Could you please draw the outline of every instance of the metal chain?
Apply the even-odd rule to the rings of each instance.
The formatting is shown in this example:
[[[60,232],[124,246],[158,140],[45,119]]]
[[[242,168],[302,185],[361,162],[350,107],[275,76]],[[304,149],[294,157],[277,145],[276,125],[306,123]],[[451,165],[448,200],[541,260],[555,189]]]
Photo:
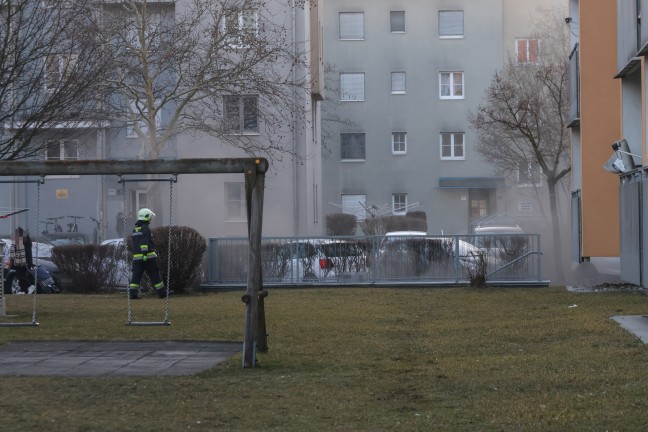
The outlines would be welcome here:
[[[124,236],[122,242],[122,247],[127,247],[126,242],[127,230],[127,211],[126,204],[127,206],[126,191],[126,182],[120,178],[120,181],[122,181],[122,196],[124,217],[123,226],[123,232]],[[132,311],[130,293],[130,276],[129,278],[127,288],[127,318],[129,325],[132,321]]]
[[[173,185],[176,180],[171,178],[170,183],[169,215],[168,237],[167,244],[167,279],[166,290],[165,309],[165,313],[164,322],[167,323],[169,322],[169,304],[170,290],[171,272],[172,258],[171,260],[172,252],[172,233],[173,211]]]
[[[36,325],[37,319],[37,302],[38,280],[38,254],[39,246],[38,242],[39,240],[38,229],[40,222],[40,203],[41,181],[37,182],[37,210],[36,233],[35,237],[36,243],[36,253],[34,271],[34,290],[32,298],[33,299],[32,314],[32,324]]]

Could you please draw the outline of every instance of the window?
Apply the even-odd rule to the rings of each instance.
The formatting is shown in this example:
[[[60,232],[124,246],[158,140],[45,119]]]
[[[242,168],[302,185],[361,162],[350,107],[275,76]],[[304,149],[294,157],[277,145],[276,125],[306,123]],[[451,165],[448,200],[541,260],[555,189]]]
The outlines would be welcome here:
[[[439,21],[438,26],[439,36],[442,38],[462,38],[464,35],[464,16],[463,11],[439,11],[438,20]]]
[[[537,39],[522,38],[516,40],[516,53],[517,63],[522,65],[527,64],[539,64],[539,47],[540,41]]]
[[[128,138],[138,138],[136,124],[142,134],[146,135],[148,134],[149,126],[148,121],[144,119],[148,116],[148,109],[143,101],[131,101],[129,115],[130,120],[126,132]],[[161,122],[161,110],[158,109],[155,116],[156,129],[159,133]],[[154,104],[158,107],[160,101],[156,100]]]
[[[364,73],[340,73],[341,101],[364,101]]]
[[[525,160],[520,160],[518,164],[518,187],[541,187],[541,173],[539,165],[537,163],[529,162]]]
[[[464,94],[463,88],[464,86],[464,76],[463,72],[440,72],[439,77],[439,83],[440,87],[439,92],[441,99],[464,99]]]
[[[45,89],[48,91],[52,91],[58,87],[65,79],[69,78],[75,69],[78,56],[74,54],[57,54],[47,56],[45,68]]]
[[[341,12],[339,15],[339,38],[342,40],[364,40],[365,37],[364,32],[364,12]]]
[[[464,133],[441,133],[440,137],[441,145],[441,160],[465,160],[464,143]]]
[[[259,132],[258,115],[258,111],[257,106],[259,97],[252,95],[246,96],[224,96],[224,125],[226,130],[232,133],[255,134]]]
[[[392,132],[392,154],[405,154],[407,150],[407,142],[406,138],[407,136],[405,132]]]
[[[232,48],[248,48],[254,43],[258,36],[258,15],[256,11],[252,10],[241,10],[235,11],[233,10],[226,14],[222,21],[221,30],[225,35],[225,42]]]
[[[341,160],[365,160],[365,133],[341,133]]]
[[[225,190],[225,196],[226,220],[231,221],[243,221],[247,219],[247,215],[245,193],[245,186],[244,182],[224,182]]]
[[[407,211],[407,193],[393,193],[392,196],[392,211],[394,215],[405,215]]]
[[[406,72],[391,72],[391,94],[406,94]]]
[[[358,222],[363,222],[366,218],[366,195],[362,194],[341,194],[342,213],[345,213],[355,215]]]
[[[79,160],[79,148],[77,140],[52,140],[46,142],[46,149],[45,160]]]
[[[392,33],[405,33],[405,11],[390,11],[390,27]]]

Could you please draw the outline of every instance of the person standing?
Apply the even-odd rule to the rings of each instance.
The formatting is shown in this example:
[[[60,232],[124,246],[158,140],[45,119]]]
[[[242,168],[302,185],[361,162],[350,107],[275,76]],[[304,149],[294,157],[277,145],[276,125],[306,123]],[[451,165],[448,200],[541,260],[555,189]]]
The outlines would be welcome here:
[[[149,224],[151,220],[155,215],[149,208],[144,208],[138,211],[138,219],[135,224],[132,234],[132,252],[133,256],[132,265],[132,273],[129,285],[128,295],[130,299],[139,299],[141,278],[146,272],[157,293],[160,298],[165,298],[167,294],[160,272],[155,247],[153,243]],[[169,290],[169,295],[173,292]]]
[[[21,291],[24,293],[28,293],[30,285],[32,285],[31,274],[30,276],[29,269],[33,267],[32,246],[32,242],[30,236],[20,227],[15,229],[13,243],[11,246],[9,260],[10,258],[10,269],[15,270]]]

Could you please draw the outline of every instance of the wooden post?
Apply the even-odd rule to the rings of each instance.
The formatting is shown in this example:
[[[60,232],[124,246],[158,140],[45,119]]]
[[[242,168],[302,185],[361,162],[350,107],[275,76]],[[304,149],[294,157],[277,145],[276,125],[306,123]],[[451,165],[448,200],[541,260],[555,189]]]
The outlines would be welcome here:
[[[246,319],[244,336],[243,359],[243,367],[254,367],[256,353],[259,343],[259,335],[265,340],[265,322],[259,322],[259,293],[262,289],[261,245],[262,231],[262,216],[265,172],[256,168],[261,161],[257,160],[253,163],[249,162],[245,164],[245,182],[248,225],[249,253],[247,288],[243,300],[246,304]],[[263,321],[265,321],[265,314],[263,314]],[[262,335],[260,335],[260,328],[262,328]]]

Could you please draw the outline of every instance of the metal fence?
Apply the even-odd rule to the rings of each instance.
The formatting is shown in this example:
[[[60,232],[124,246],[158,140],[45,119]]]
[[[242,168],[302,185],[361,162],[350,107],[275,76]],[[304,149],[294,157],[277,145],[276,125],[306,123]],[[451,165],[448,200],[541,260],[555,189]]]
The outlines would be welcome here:
[[[469,283],[471,276],[481,271],[485,273],[487,284],[534,285],[547,285],[548,281],[542,281],[540,238],[539,234],[490,234],[492,235],[400,236],[308,237],[275,237],[262,239],[262,251],[263,283],[267,286],[344,285],[398,285],[411,284],[464,285]],[[242,238],[211,238],[208,242],[208,264],[207,281],[203,284],[204,288],[245,286],[247,278],[248,254],[248,239]]]

